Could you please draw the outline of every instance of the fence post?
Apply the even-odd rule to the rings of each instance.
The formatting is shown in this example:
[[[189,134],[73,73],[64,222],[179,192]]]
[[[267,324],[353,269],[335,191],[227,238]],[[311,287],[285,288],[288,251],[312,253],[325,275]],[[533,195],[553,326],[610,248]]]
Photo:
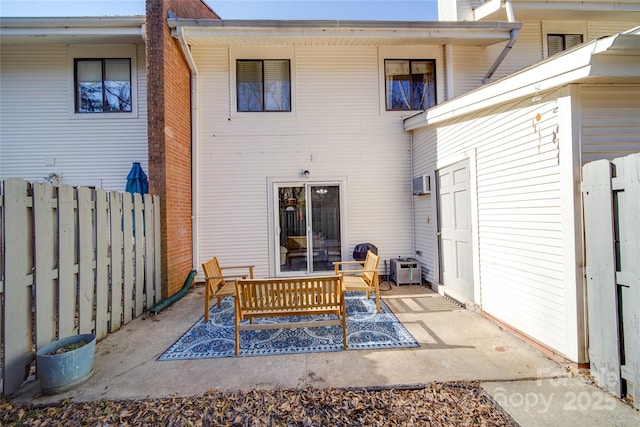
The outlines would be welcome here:
[[[617,276],[617,282],[620,288],[622,328],[624,347],[623,365],[621,369],[623,378],[633,383],[633,395],[635,407],[640,410],[640,222],[638,216],[640,212],[640,153],[614,160],[614,162],[622,172],[621,178],[624,191],[620,191],[619,222],[620,256],[620,270]]]
[[[25,368],[28,356],[31,352],[31,294],[33,278],[32,271],[32,254],[31,250],[32,238],[30,222],[32,213],[32,199],[28,193],[30,187],[28,183],[19,179],[6,179],[4,183],[3,217],[5,246],[5,254],[4,307],[4,361],[3,374],[4,394],[8,395],[18,390],[25,377]]]

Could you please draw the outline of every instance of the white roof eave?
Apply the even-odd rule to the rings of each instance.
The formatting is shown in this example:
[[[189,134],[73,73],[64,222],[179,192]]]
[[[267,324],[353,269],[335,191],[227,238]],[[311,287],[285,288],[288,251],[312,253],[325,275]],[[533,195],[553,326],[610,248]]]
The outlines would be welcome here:
[[[377,43],[381,40],[411,40],[423,42],[433,39],[433,44],[452,43],[487,45],[508,40],[511,30],[520,28],[522,23],[490,22],[450,22],[428,21],[341,21],[319,20],[214,20],[168,19],[168,26],[176,32],[179,27],[189,44],[210,43],[228,43],[236,38],[244,43],[251,40],[258,44],[271,40],[275,40],[293,43],[311,40],[319,41],[333,39],[356,40],[363,42]]]
[[[145,16],[128,16],[124,17],[75,17],[57,18],[44,17],[32,18],[0,18],[0,39],[3,44],[12,43],[20,43],[32,41],[40,43],[49,41],[62,42],[72,42],[84,39],[91,40],[103,40],[143,41],[144,37],[145,21]]]
[[[611,55],[632,58],[630,66],[621,66],[621,77],[637,77],[640,82],[640,47],[640,36],[632,34],[620,34],[593,41],[529,67],[521,71],[440,104],[404,120],[404,131],[409,131],[438,123],[524,97],[534,97],[546,91],[569,84],[600,77],[607,77],[610,71],[603,64],[602,57]]]

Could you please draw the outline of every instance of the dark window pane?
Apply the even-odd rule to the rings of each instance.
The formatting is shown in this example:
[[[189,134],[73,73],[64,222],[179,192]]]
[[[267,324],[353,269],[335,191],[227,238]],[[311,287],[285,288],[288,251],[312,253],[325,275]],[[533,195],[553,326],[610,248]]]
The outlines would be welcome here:
[[[79,99],[78,112],[103,112],[102,85],[100,82],[95,83],[89,82],[80,82],[78,85],[78,97]]]
[[[547,37],[548,52],[548,56],[554,55],[560,52],[571,48],[583,42],[583,38],[582,34],[548,34]]]
[[[77,62],[77,82],[78,112],[103,112],[102,91],[102,62],[99,60],[83,60]]]
[[[130,82],[126,81],[105,81],[104,87],[105,93],[105,107],[107,111],[120,111],[129,112],[132,110],[131,99],[131,89]]]
[[[548,52],[548,56],[554,55],[564,50],[564,39],[562,35],[554,35],[550,34],[547,36]]]
[[[265,111],[290,111],[290,81],[289,60],[270,60],[264,62],[264,79]]]
[[[121,111],[130,112],[132,109],[130,75],[130,60],[126,59],[120,59],[116,60],[105,60],[104,94],[105,104],[106,111]]]
[[[582,34],[567,34],[565,37],[565,50],[569,49],[582,43],[583,39]]]
[[[262,69],[262,61],[239,61],[237,64],[237,95],[238,111],[263,111]]]

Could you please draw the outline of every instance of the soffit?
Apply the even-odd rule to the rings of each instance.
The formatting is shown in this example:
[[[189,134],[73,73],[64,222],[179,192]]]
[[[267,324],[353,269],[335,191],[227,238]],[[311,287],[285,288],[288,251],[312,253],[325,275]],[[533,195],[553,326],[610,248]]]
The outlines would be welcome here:
[[[106,44],[139,43],[144,42],[144,33],[145,19],[142,15],[138,17],[72,18],[0,18],[0,43],[5,44],[72,44],[76,43],[89,44]]]

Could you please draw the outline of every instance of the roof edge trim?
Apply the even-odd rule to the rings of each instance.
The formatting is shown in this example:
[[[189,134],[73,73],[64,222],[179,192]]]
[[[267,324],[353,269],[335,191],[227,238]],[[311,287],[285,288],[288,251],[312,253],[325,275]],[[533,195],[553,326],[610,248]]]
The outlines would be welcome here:
[[[552,89],[580,81],[582,79],[599,75],[599,71],[593,66],[594,59],[599,55],[607,55],[614,54],[623,55],[640,56],[640,35],[625,32],[592,41],[558,55],[532,65],[520,71],[461,95],[429,109],[404,119],[404,131],[409,131],[459,117],[517,99],[529,96],[535,96]]]

